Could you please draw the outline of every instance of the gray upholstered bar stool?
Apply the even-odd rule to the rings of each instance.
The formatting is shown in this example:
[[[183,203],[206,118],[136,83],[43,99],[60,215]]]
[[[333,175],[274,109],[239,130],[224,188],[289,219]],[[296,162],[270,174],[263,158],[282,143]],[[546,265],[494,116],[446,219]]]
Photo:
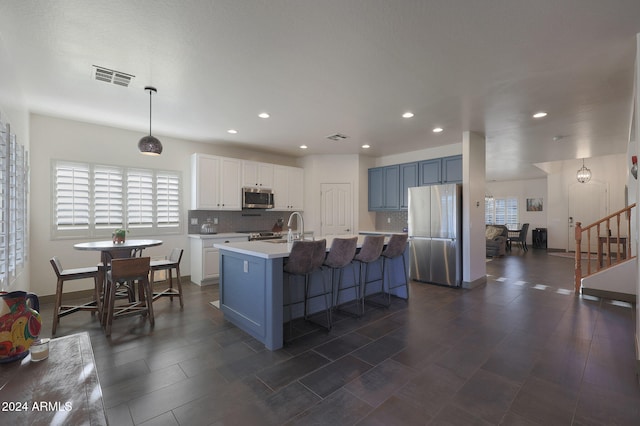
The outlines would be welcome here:
[[[383,235],[366,235],[359,253],[355,256],[354,260],[359,262],[360,270],[360,299],[362,307],[362,311],[364,314],[364,307],[366,291],[366,286],[371,282],[382,281],[384,280],[378,280],[368,281],[370,264],[377,261],[380,257],[383,249],[385,236]],[[363,277],[363,268],[364,270],[364,280]]]
[[[408,238],[408,234],[404,233],[405,234],[392,234],[385,249],[381,255],[383,258],[383,279],[387,283],[387,291],[382,293],[386,293],[386,301],[382,305],[386,307],[390,306],[391,302],[391,290],[404,286],[406,290],[407,298],[408,299],[409,292],[408,285],[408,278],[406,268],[406,264],[404,255]],[[399,257],[402,257],[402,268],[404,281],[400,283],[392,283],[392,274],[387,274],[389,271],[389,263]]]
[[[292,283],[292,279],[297,276],[302,276],[304,279],[304,316],[305,320],[309,320],[308,311],[308,300],[323,296],[324,295],[327,319],[327,325],[319,324],[330,330],[332,325],[331,316],[331,288],[327,289],[324,277],[322,277],[323,289],[322,293],[312,295],[310,292],[310,275],[315,272],[321,269],[326,253],[326,239],[314,241],[305,241],[297,240],[293,243],[288,260],[284,265],[284,272],[289,275],[288,283],[289,287],[285,293],[289,300],[283,306],[289,308],[289,314],[290,330],[292,327],[292,311],[291,306],[301,302],[291,300],[293,291]]]
[[[98,278],[98,267],[88,267],[68,269],[64,269],[59,259],[55,256],[49,260],[57,277],[55,304],[53,314],[52,335],[55,335],[58,323],[60,318],[75,312],[84,311],[97,312],[99,320],[102,321],[102,283]],[[63,285],[65,281],[77,280],[91,278],[94,280],[94,300],[83,304],[75,305],[62,305]]]
[[[348,286],[343,284],[343,276],[346,267],[351,264],[355,256],[357,247],[357,237],[350,238],[335,238],[332,242],[329,252],[325,260],[323,265],[331,269],[331,285],[332,291],[336,293],[335,300],[336,305],[340,300],[341,293],[353,289],[356,302],[356,314],[343,309],[338,309],[352,315],[360,316],[359,289],[359,281],[356,279],[355,268],[352,268],[353,274],[353,285]],[[339,275],[336,281],[336,271]]]

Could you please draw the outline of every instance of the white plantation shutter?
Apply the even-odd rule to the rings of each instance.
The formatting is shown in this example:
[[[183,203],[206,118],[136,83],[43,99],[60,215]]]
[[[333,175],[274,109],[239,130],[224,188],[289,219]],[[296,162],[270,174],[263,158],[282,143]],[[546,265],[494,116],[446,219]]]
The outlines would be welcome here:
[[[180,224],[179,215],[180,217],[179,175],[174,173],[168,173],[158,172],[156,178],[156,197],[157,225],[160,227],[178,227]]]
[[[518,203],[518,199],[514,197],[510,198],[496,198],[493,203],[493,209],[490,204],[486,202],[485,219],[486,223],[500,224],[518,226],[519,222]]]
[[[495,201],[493,197],[489,198],[485,198],[485,223],[488,224],[494,224],[496,223],[494,218],[495,208],[494,210],[495,202]]]
[[[24,265],[27,251],[26,236],[27,204],[27,155],[23,146],[17,143],[14,135],[12,135],[11,142],[11,149],[10,162],[11,166],[10,175],[10,197],[11,201],[9,205],[10,209],[9,258],[10,259],[9,266],[10,271],[16,271]]]
[[[89,225],[89,207],[90,203],[89,166],[85,164],[65,163],[59,163],[56,168],[55,183],[55,221],[57,229],[61,230],[82,229],[88,229]]]
[[[0,123],[0,282],[2,282],[2,289],[4,290],[6,286],[8,275],[7,261],[8,249],[8,210],[9,194],[7,193],[8,185],[7,177],[9,166],[8,156],[9,138],[9,129],[2,123]]]
[[[95,224],[96,228],[107,228],[111,230],[123,227],[123,172],[121,168],[101,166],[96,166],[94,172],[94,210]]]
[[[130,170],[127,174],[127,220],[129,227],[133,228],[140,227],[150,227],[153,225],[154,209],[153,173],[151,171],[137,170]]]
[[[134,236],[146,236],[160,234],[176,234],[182,231],[180,216],[181,203],[180,196],[181,173],[172,171],[164,171],[78,163],[65,161],[57,161],[52,163],[54,178],[54,228],[52,232],[53,237],[110,237],[113,230],[117,228],[136,230]]]
[[[506,224],[512,224],[515,226],[519,226],[518,209],[518,202],[517,198],[507,198],[506,201]]]
[[[0,122],[0,290],[8,290],[11,282],[20,270],[24,267],[28,251],[26,222],[27,218],[27,194],[28,158],[23,146],[17,143],[16,136],[10,132],[10,125]]]

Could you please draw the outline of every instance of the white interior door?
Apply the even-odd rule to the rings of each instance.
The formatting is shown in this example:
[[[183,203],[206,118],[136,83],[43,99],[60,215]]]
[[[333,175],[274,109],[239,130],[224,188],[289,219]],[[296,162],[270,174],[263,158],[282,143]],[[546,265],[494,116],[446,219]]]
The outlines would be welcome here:
[[[353,201],[351,183],[323,184],[321,186],[321,219],[322,235],[338,235],[353,233]]]
[[[587,226],[608,215],[608,196],[607,185],[604,183],[591,181],[587,183],[572,183],[569,188],[569,211],[568,218],[569,228],[568,245],[569,251],[575,251],[575,226],[577,222],[581,222],[581,226]],[[595,234],[592,230],[591,239],[591,250],[595,251],[597,247],[597,239]],[[586,252],[586,241],[583,237],[582,250]]]

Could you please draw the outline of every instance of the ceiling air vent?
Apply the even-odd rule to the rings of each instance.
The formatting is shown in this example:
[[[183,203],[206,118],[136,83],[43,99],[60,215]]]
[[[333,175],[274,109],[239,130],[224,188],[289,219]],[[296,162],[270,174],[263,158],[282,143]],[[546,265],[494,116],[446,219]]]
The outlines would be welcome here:
[[[94,65],[94,76],[96,80],[121,86],[128,87],[131,81],[135,76],[125,73]]]
[[[331,135],[327,136],[327,140],[328,139],[335,141],[340,141],[344,140],[348,138],[349,137],[343,134],[338,133]]]

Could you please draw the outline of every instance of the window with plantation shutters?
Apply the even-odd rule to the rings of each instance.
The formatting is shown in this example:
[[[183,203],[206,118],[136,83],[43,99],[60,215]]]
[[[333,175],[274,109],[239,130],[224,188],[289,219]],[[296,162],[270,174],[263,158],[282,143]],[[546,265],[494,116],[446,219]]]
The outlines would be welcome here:
[[[179,227],[180,223],[180,219],[179,174],[171,173],[158,172],[156,180],[156,191],[157,197],[156,201],[157,215],[157,223],[158,227],[173,228]]]
[[[53,165],[54,183],[54,222],[52,234],[54,238],[69,237],[91,237],[110,236],[112,231],[117,228],[124,228],[138,236],[175,233],[181,232],[180,212],[181,206],[180,192],[181,176],[179,172],[132,168],[62,161],[55,161]]]
[[[94,201],[94,210],[95,224],[96,228],[107,228],[111,230],[123,227],[123,172],[122,168],[99,166],[94,167],[94,189],[93,193]]]
[[[127,221],[130,228],[148,228],[152,227],[154,220],[154,187],[153,183],[154,177],[152,171],[136,170],[129,170],[127,173]]]
[[[27,218],[27,192],[28,161],[27,153],[22,145],[17,142],[15,134],[11,133],[10,125],[0,121],[0,290],[8,290],[12,281],[24,267],[28,251],[27,241],[28,241],[26,224]]]
[[[90,174],[88,165],[71,163],[59,163],[55,175],[55,191],[56,193],[54,210],[55,214],[57,228],[61,230],[84,229],[88,229],[89,225],[89,199],[90,195],[89,176]]]
[[[485,200],[485,222],[488,224],[502,224],[510,226],[513,228],[519,227],[518,198],[513,197],[508,198],[498,198]]]

